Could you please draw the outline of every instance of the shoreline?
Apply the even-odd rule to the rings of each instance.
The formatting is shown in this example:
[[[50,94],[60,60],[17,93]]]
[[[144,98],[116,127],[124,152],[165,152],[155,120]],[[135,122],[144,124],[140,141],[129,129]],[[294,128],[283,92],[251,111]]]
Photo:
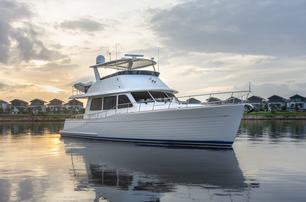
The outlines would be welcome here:
[[[257,115],[244,115],[242,119],[243,120],[306,120],[306,116],[305,115],[303,116],[296,116],[288,115],[290,116],[278,115],[273,116]]]
[[[52,122],[65,121],[65,119],[70,118],[74,115],[69,114],[65,115],[62,114],[58,115],[39,115],[21,114],[14,115],[8,114],[3,114],[1,115],[0,116],[0,122],[22,122],[26,121],[31,122]]]
[[[0,122],[21,122],[25,121],[42,122],[48,122],[65,121],[65,119],[70,118],[75,115],[67,114],[62,114],[46,115],[42,115],[20,114],[15,115],[9,114],[1,114],[0,117]],[[278,112],[274,113],[268,112],[256,112],[254,113],[244,114],[242,120],[306,120],[306,113],[304,112]]]
[[[306,112],[253,112],[249,113],[245,113],[242,119],[245,120],[306,120]]]

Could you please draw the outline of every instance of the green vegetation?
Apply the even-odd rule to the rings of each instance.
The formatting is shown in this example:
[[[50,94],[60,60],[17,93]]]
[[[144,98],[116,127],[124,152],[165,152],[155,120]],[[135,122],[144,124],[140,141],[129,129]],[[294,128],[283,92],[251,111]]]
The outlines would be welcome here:
[[[244,114],[247,115],[254,115],[269,116],[306,116],[306,112],[295,112],[297,111],[291,112],[286,111],[272,112],[274,111],[270,112],[260,111],[258,112],[253,112]]]
[[[76,115],[75,113],[59,114],[48,114],[44,113],[46,114],[1,114],[0,117],[0,121],[4,122],[17,121],[64,121],[65,119],[74,117]]]
[[[278,112],[257,112],[245,113],[243,119],[250,120],[306,120],[306,112],[295,112],[282,111]]]

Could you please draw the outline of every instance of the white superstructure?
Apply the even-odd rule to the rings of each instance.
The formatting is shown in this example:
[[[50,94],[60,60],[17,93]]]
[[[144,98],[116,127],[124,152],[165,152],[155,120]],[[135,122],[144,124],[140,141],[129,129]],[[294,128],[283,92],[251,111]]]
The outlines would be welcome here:
[[[74,99],[87,98],[88,100],[85,112],[81,119],[69,119],[65,121],[64,129],[60,132],[64,136],[69,136],[116,141],[141,142],[140,143],[192,146],[209,146],[216,147],[223,146],[230,147],[234,141],[242,116],[244,108],[244,104],[216,103],[200,104],[192,104],[180,101],[174,95],[177,91],[170,88],[160,80],[159,74],[153,66],[157,63],[152,59],[146,59],[138,55],[129,55],[127,57],[117,60],[106,62],[103,56],[98,56],[96,65],[90,66],[94,70],[96,81],[93,83],[78,83],[74,85],[78,92],[70,98]],[[101,77],[98,68],[108,68],[120,70],[113,74]],[[154,71],[141,70],[147,67],[153,67]]]

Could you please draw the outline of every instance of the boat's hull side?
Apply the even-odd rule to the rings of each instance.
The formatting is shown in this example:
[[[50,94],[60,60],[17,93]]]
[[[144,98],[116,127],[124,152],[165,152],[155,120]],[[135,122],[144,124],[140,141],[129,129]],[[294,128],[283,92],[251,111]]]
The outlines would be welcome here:
[[[68,136],[115,141],[134,142],[152,144],[158,144],[180,146],[201,146],[224,147],[231,147],[234,141],[243,113],[243,105],[225,105],[221,106],[217,106],[164,110],[129,113],[111,116],[100,119],[66,120],[64,128],[60,133],[64,136]]]

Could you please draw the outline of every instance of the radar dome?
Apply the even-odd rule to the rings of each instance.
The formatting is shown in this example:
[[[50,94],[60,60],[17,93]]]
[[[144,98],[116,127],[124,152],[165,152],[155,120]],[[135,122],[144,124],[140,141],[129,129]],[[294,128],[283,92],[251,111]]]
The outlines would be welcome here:
[[[96,64],[101,64],[105,63],[105,57],[102,55],[98,55],[96,58]]]

